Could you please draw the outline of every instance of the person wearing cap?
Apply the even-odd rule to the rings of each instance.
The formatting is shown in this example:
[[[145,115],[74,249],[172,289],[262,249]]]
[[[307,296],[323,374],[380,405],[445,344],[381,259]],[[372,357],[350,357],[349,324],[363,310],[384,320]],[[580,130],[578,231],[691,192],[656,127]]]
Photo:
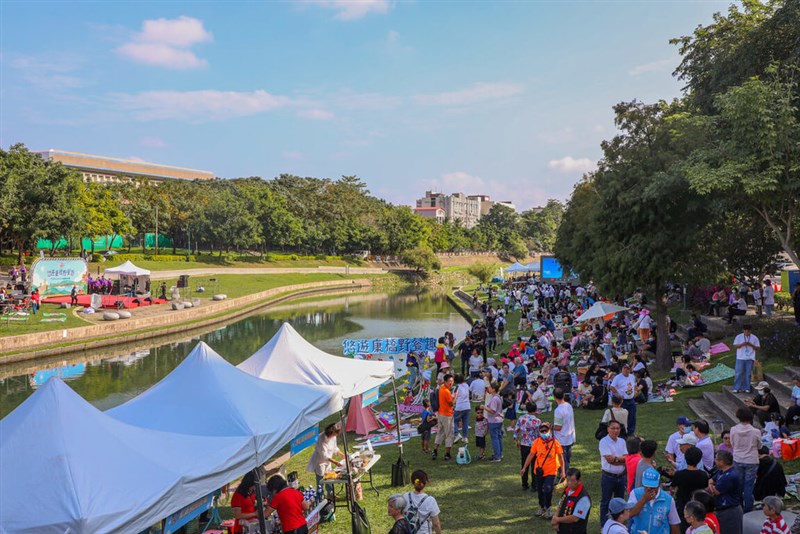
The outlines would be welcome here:
[[[735,414],[739,423],[731,428],[730,433],[731,444],[733,448],[733,466],[740,473],[743,483],[744,503],[744,513],[752,511],[754,502],[754,489],[759,463],[758,451],[761,445],[761,431],[752,425],[754,415],[748,407],[739,407]]]
[[[715,504],[715,512],[719,522],[721,534],[742,534],[743,528],[742,487],[742,477],[738,470],[733,467],[733,455],[727,451],[717,451],[716,456],[716,464],[718,469],[709,482],[708,491],[714,496]]]
[[[629,494],[628,503],[634,505],[630,510],[631,521],[630,525],[633,532],[639,532],[643,531],[649,534],[678,534],[679,530],[680,520],[674,499],[669,493],[660,489],[660,474],[656,469],[648,468],[642,476],[642,487],[636,488]]]
[[[735,337],[733,344],[736,351],[736,358],[734,384],[733,393],[741,392],[749,393],[751,388],[751,376],[753,367],[757,352],[760,348],[760,340],[752,333],[750,324],[744,324],[742,327],[742,332]]]
[[[539,504],[540,508],[533,515],[551,520],[552,514],[550,508],[552,504],[552,496],[556,475],[560,474],[560,479],[565,478],[566,473],[562,447],[551,432],[551,424],[543,421],[539,426],[539,436],[534,441],[520,473],[522,477],[531,464],[534,470]]]
[[[551,520],[551,526],[560,534],[586,534],[588,530],[588,518],[591,507],[591,499],[581,480],[581,471],[574,467],[568,469],[566,473],[566,487],[556,513]]]
[[[626,427],[628,435],[634,435],[636,428],[637,403],[635,402],[636,386],[636,379],[631,373],[631,365],[627,362],[622,365],[622,372],[614,377],[610,384],[610,388],[613,394],[622,399],[622,407],[628,411],[628,418]]]
[[[619,437],[621,425],[618,421],[611,420],[608,424],[607,429],[608,434],[599,441],[599,450],[601,458],[601,492],[600,521],[601,525],[605,524],[608,514],[608,505],[612,497],[623,497],[625,492],[627,483],[626,474],[626,460],[627,448],[625,440]]]
[[[690,431],[676,441],[681,456],[680,460],[676,462],[674,470],[675,472],[686,469],[688,465],[685,454],[688,449],[697,445],[698,441],[696,435]],[[700,461],[697,465],[702,464],[702,456]]]
[[[676,423],[678,430],[669,436],[665,449],[665,455],[667,459],[673,466],[677,464],[678,460],[682,460],[683,456],[677,443],[678,438],[679,439],[688,432],[691,432],[691,429],[687,430],[687,428],[691,426],[691,420],[685,416],[680,416],[676,419]]]
[[[608,518],[603,525],[602,530],[602,534],[628,534],[629,530],[626,526],[630,517],[630,510],[633,506],[623,498],[615,497],[608,503]]]
[[[766,381],[761,381],[755,386],[756,395],[753,400],[746,400],[745,403],[759,421],[763,428],[770,419],[771,421],[772,415],[776,413],[780,416],[780,406],[775,395],[771,393],[771,389]]]

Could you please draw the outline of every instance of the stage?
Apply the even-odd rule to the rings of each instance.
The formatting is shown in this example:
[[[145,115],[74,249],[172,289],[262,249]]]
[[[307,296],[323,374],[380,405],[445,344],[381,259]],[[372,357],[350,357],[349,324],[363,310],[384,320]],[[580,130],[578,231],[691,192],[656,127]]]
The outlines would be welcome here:
[[[138,297],[131,297],[115,295],[101,295],[102,299],[102,308],[110,309],[119,309],[117,303],[121,302],[123,308],[128,309],[151,305],[151,301]],[[68,294],[64,296],[55,296],[44,298],[41,302],[53,304],[71,303],[71,298]],[[91,295],[81,294],[77,296],[78,306],[89,307]],[[167,300],[156,298],[152,300],[152,304],[168,304]]]

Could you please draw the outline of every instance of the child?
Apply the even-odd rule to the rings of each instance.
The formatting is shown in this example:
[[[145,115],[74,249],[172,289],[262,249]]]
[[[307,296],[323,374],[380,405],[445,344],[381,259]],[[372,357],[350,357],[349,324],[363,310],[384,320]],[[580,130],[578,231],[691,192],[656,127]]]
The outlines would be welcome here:
[[[422,429],[420,433],[422,444],[422,450],[424,454],[429,454],[429,444],[431,436],[431,430],[433,426],[435,426],[437,421],[434,413],[430,411],[430,405],[429,400],[425,399],[422,401],[423,409],[421,416],[422,421],[418,428],[418,431]]]
[[[686,534],[713,534],[712,530],[705,521],[706,517],[706,510],[704,505],[698,501],[692,500],[685,505],[684,512],[685,521],[691,526],[687,529]]]
[[[484,411],[479,405],[476,409],[475,433],[476,439],[475,443],[477,448],[479,449],[479,460],[485,460],[486,436],[488,429],[488,420],[484,418]]]
[[[764,498],[763,503],[763,512],[766,517],[761,530],[761,534],[790,534],[789,528],[781,514],[783,507],[781,498],[774,496],[769,496]]]
[[[686,385],[702,385],[704,382],[701,375],[695,368],[693,364],[686,364]]]

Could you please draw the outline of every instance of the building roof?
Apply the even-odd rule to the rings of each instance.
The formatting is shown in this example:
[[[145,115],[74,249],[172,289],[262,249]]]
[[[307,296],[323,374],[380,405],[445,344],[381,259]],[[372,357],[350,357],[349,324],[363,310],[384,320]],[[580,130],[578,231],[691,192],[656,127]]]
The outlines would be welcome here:
[[[66,166],[74,168],[125,175],[133,175],[160,178],[213,180],[216,176],[211,171],[154,163],[137,160],[95,155],[54,149],[44,151],[37,151],[45,160],[60,162]]]

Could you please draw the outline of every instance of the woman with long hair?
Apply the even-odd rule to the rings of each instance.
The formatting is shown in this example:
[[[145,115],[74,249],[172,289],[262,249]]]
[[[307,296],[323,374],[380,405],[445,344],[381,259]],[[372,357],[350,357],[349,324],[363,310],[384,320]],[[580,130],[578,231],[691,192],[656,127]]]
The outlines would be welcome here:
[[[249,520],[258,518],[258,513],[256,507],[255,487],[257,480],[254,472],[250,470],[242,479],[235,491],[231,499],[231,506],[235,522],[233,530],[234,533],[241,533],[243,530],[239,520]]]

